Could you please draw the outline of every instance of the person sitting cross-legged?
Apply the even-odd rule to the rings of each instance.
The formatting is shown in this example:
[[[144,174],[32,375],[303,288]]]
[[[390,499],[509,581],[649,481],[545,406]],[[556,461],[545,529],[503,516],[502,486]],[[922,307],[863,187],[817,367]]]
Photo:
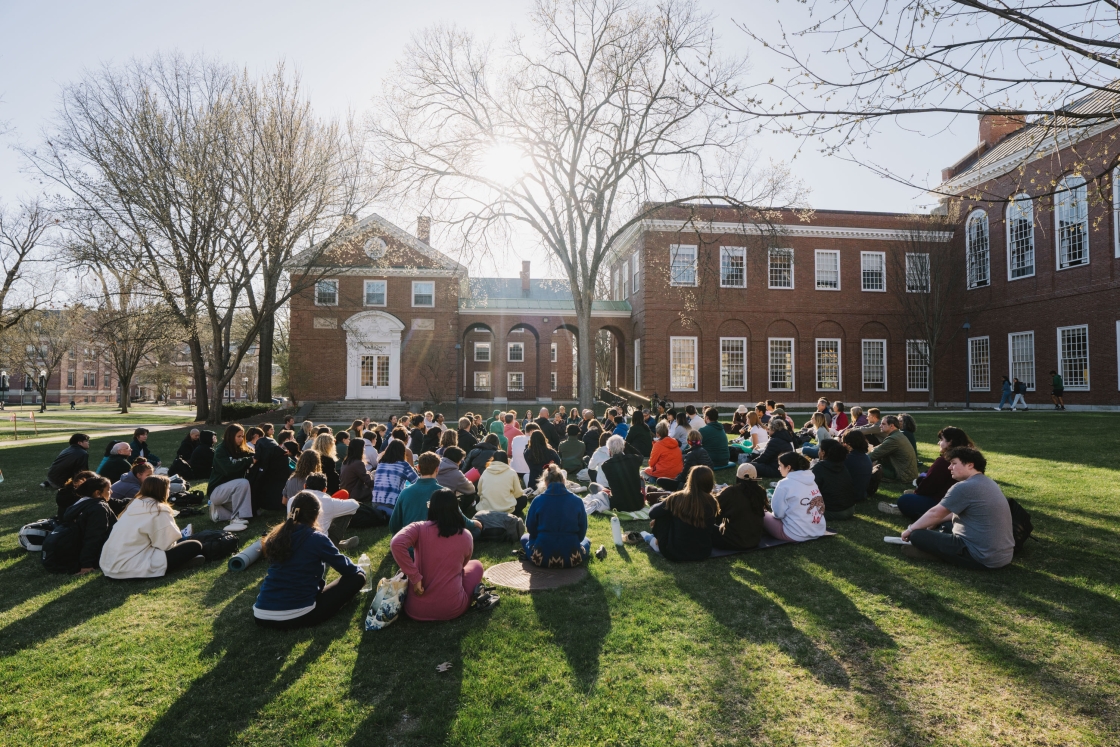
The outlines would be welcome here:
[[[304,483],[305,487],[303,492],[311,492],[320,500],[319,524],[331,540],[343,551],[348,551],[357,546],[360,539],[356,536],[343,539],[352,518],[359,508],[358,501],[347,498],[336,498],[327,493],[327,478],[321,471],[309,474]]]
[[[364,439],[358,438],[352,438],[348,444],[346,454],[340,474],[340,487],[348,492],[349,496],[360,503],[371,503],[374,481],[373,476],[369,473],[365,450],[367,445]]]
[[[537,485],[537,493],[530,506],[526,522],[527,533],[521,538],[522,548],[527,559],[538,567],[576,567],[584,564],[590,553],[590,539],[586,538],[587,526],[587,515],[584,502],[565,488],[566,476],[557,464],[551,464],[546,467]]]
[[[113,445],[109,455],[98,468],[98,474],[108,479],[111,484],[116,482],[131,469],[131,446],[125,442],[118,442]]]
[[[759,482],[754,464],[745,463],[739,465],[736,471],[736,482],[715,496],[718,507],[716,518],[718,533],[712,536],[715,548],[726,550],[747,550],[757,548],[763,534],[763,518],[767,505],[767,494]]]
[[[882,437],[881,443],[872,450],[868,456],[874,464],[880,465],[884,477],[906,483],[910,483],[918,477],[917,457],[914,448],[900,429],[899,417],[891,415],[884,418],[880,425]]]
[[[639,455],[644,459],[650,458],[653,442],[653,435],[642,413],[639,409],[632,415],[629,429],[624,437],[628,450]]]
[[[690,430],[687,435],[688,448],[682,454],[682,469],[676,478],[658,478],[656,482],[659,488],[672,491],[680,490],[685,484],[689,473],[695,466],[715,467],[711,458],[702,444],[702,436],[698,430]]]
[[[560,455],[563,469],[573,476],[583,469],[586,448],[581,436],[579,426],[575,424],[567,424],[566,429],[566,439],[561,442],[558,452]]]
[[[979,450],[967,447],[955,447],[946,454],[952,476],[956,482],[937,505],[931,508],[901,533],[902,539],[910,542],[912,546],[903,546],[903,553],[910,557],[940,560],[971,569],[998,569],[1012,562],[1015,545],[1010,505],[997,483],[985,474],[986,460]],[[952,533],[938,531],[938,527],[952,519]]]
[[[824,535],[826,530],[825,505],[812,473],[809,469],[809,460],[799,453],[790,451],[782,454],[778,457],[779,469],[783,479],[779,481],[771,499],[772,511],[763,515],[764,527],[768,534],[778,539],[795,542],[807,541]]]
[[[865,437],[859,431],[847,430],[841,438],[843,444],[848,447],[849,453],[845,460],[845,465],[851,477],[857,502],[865,500],[868,496],[868,490],[871,482],[873,466],[867,454],[869,447]]]
[[[954,448],[961,447],[975,448],[975,445],[963,429],[950,426],[941,430],[938,435],[940,454],[929,468],[924,477],[920,477],[916,490],[900,496],[896,505],[881,501],[878,507],[881,512],[893,515],[903,515],[912,520],[917,519],[939,503],[954,484],[948,461],[945,455]]]
[[[440,465],[436,477],[437,482],[443,487],[455,491],[465,512],[471,512],[473,506],[477,501],[477,489],[474,483],[467,479],[458,466],[464,456],[463,451],[456,446],[449,446],[441,458]],[[504,452],[496,451],[495,454]]]
[[[479,503],[475,506],[477,511],[497,511],[521,516],[527,500],[519,477],[508,464],[508,455],[497,450],[481,475],[478,484]]]
[[[709,407],[704,411],[705,425],[699,429],[702,439],[703,448],[708,452],[715,469],[726,467],[730,461],[729,446],[726,432],[719,422],[719,413],[715,408]]]
[[[851,518],[855,512],[856,494],[853,480],[846,466],[849,449],[841,442],[828,438],[819,443],[820,460],[812,468],[814,479],[824,501],[826,522],[830,522]]]
[[[426,520],[428,503],[432,495],[441,488],[437,478],[442,458],[431,452],[426,452],[418,458],[419,475],[412,484],[405,487],[395,496],[391,515],[389,519],[389,531],[395,534],[409,524]],[[481,524],[464,516],[465,525],[475,537],[481,532]],[[375,484],[374,505],[378,508],[379,496]],[[374,477],[386,466],[383,460]]]
[[[156,578],[184,567],[198,566],[205,562],[202,543],[197,540],[183,538],[168,502],[170,481],[167,477],[148,474],[143,480],[137,495],[119,516],[101,550],[99,565],[105,577],[117,579]]]
[[[111,498],[120,501],[127,501],[135,496],[140,490],[142,484],[147,477],[153,475],[154,471],[153,465],[141,456],[135,460],[129,472],[127,472],[116,482],[111,486]]]
[[[396,508],[400,496],[410,482],[415,486],[425,479],[423,490],[425,503],[431,492],[438,488],[435,478],[440,462],[440,457],[434,454],[422,454],[417,463],[421,470],[419,476],[406,459],[406,448],[403,442],[394,438],[386,448],[373,475],[372,506],[389,518],[397,513]],[[408,522],[402,520],[396,528],[390,523],[390,531],[397,531]]]
[[[600,465],[597,475],[602,478],[604,487],[609,487],[611,508],[616,510],[631,511],[640,510],[645,504],[644,482],[641,475],[642,456],[626,452],[626,443],[623,437],[616,434],[609,437],[606,442],[609,458]]]
[[[643,471],[648,480],[655,481],[659,478],[675,479],[683,468],[683,459],[679,444],[676,439],[669,436],[669,427],[667,421],[662,421],[657,424],[656,431],[657,439],[654,441],[649,459],[649,466]]]
[[[792,434],[785,420],[777,417],[772,417],[767,426],[768,438],[761,452],[756,452],[742,457],[742,461],[748,461],[755,465],[758,475],[765,478],[776,478],[781,476],[778,464],[779,456],[794,450]]]
[[[714,472],[707,466],[699,466],[690,470],[683,490],[673,493],[663,501],[653,506],[649,512],[652,532],[641,532],[640,537],[667,559],[673,561],[688,561],[703,560],[710,557],[719,528],[716,518],[720,507],[711,494],[715,484]],[[634,533],[629,533],[625,539],[630,543],[635,543]]]

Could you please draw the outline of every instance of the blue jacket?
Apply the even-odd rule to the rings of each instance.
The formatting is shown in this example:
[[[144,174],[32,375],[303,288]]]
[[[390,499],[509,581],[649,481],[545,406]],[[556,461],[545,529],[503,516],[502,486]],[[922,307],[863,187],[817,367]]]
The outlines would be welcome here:
[[[292,555],[282,563],[270,563],[255,604],[259,610],[280,611],[301,609],[315,604],[317,595],[325,585],[324,578],[326,565],[331,565],[342,577],[358,574],[359,570],[346,556],[342,555],[327,536],[304,525],[298,525],[291,535]]]
[[[528,534],[528,551],[536,565],[551,567],[558,565],[568,567],[582,563],[580,543],[584,540],[587,530],[587,515],[583,500],[568,491],[562,483],[551,483],[543,493],[534,498],[530,506],[526,523]],[[573,555],[580,558],[576,563],[572,563]]]

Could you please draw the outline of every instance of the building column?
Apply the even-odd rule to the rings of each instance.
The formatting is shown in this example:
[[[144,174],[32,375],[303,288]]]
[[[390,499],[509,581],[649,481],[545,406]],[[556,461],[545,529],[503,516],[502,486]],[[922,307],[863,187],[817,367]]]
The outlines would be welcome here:
[[[507,384],[507,331],[504,321],[499,317],[494,326],[494,340],[491,358],[491,397],[495,403],[504,403],[508,401]]]

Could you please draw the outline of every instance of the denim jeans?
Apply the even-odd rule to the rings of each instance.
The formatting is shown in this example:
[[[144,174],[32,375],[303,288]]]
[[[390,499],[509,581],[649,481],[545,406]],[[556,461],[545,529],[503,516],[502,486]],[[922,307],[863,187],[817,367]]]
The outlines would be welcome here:
[[[946,562],[974,570],[988,570],[988,568],[974,559],[970,554],[963,540],[953,534],[939,531],[922,529],[912,531],[910,535],[910,541],[913,546]]]
[[[919,495],[912,493],[905,493],[898,498],[897,505],[901,513],[905,516],[913,520],[920,518],[924,514],[931,508],[939,503],[939,501],[928,497]]]

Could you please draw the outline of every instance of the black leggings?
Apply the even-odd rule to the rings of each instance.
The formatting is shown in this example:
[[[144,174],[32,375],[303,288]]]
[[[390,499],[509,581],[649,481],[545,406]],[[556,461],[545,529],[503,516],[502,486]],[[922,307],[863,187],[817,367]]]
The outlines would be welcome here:
[[[183,539],[174,544],[172,547],[165,551],[167,564],[167,573],[177,570],[190,560],[199,555],[203,554],[203,547],[200,541],[192,539]]]
[[[299,617],[283,620],[267,620],[254,617],[257,624],[262,627],[283,630],[314,626],[332,617],[363,588],[366,581],[365,575],[359,572],[353,575],[341,576],[325,586],[316,596],[314,609]]]

